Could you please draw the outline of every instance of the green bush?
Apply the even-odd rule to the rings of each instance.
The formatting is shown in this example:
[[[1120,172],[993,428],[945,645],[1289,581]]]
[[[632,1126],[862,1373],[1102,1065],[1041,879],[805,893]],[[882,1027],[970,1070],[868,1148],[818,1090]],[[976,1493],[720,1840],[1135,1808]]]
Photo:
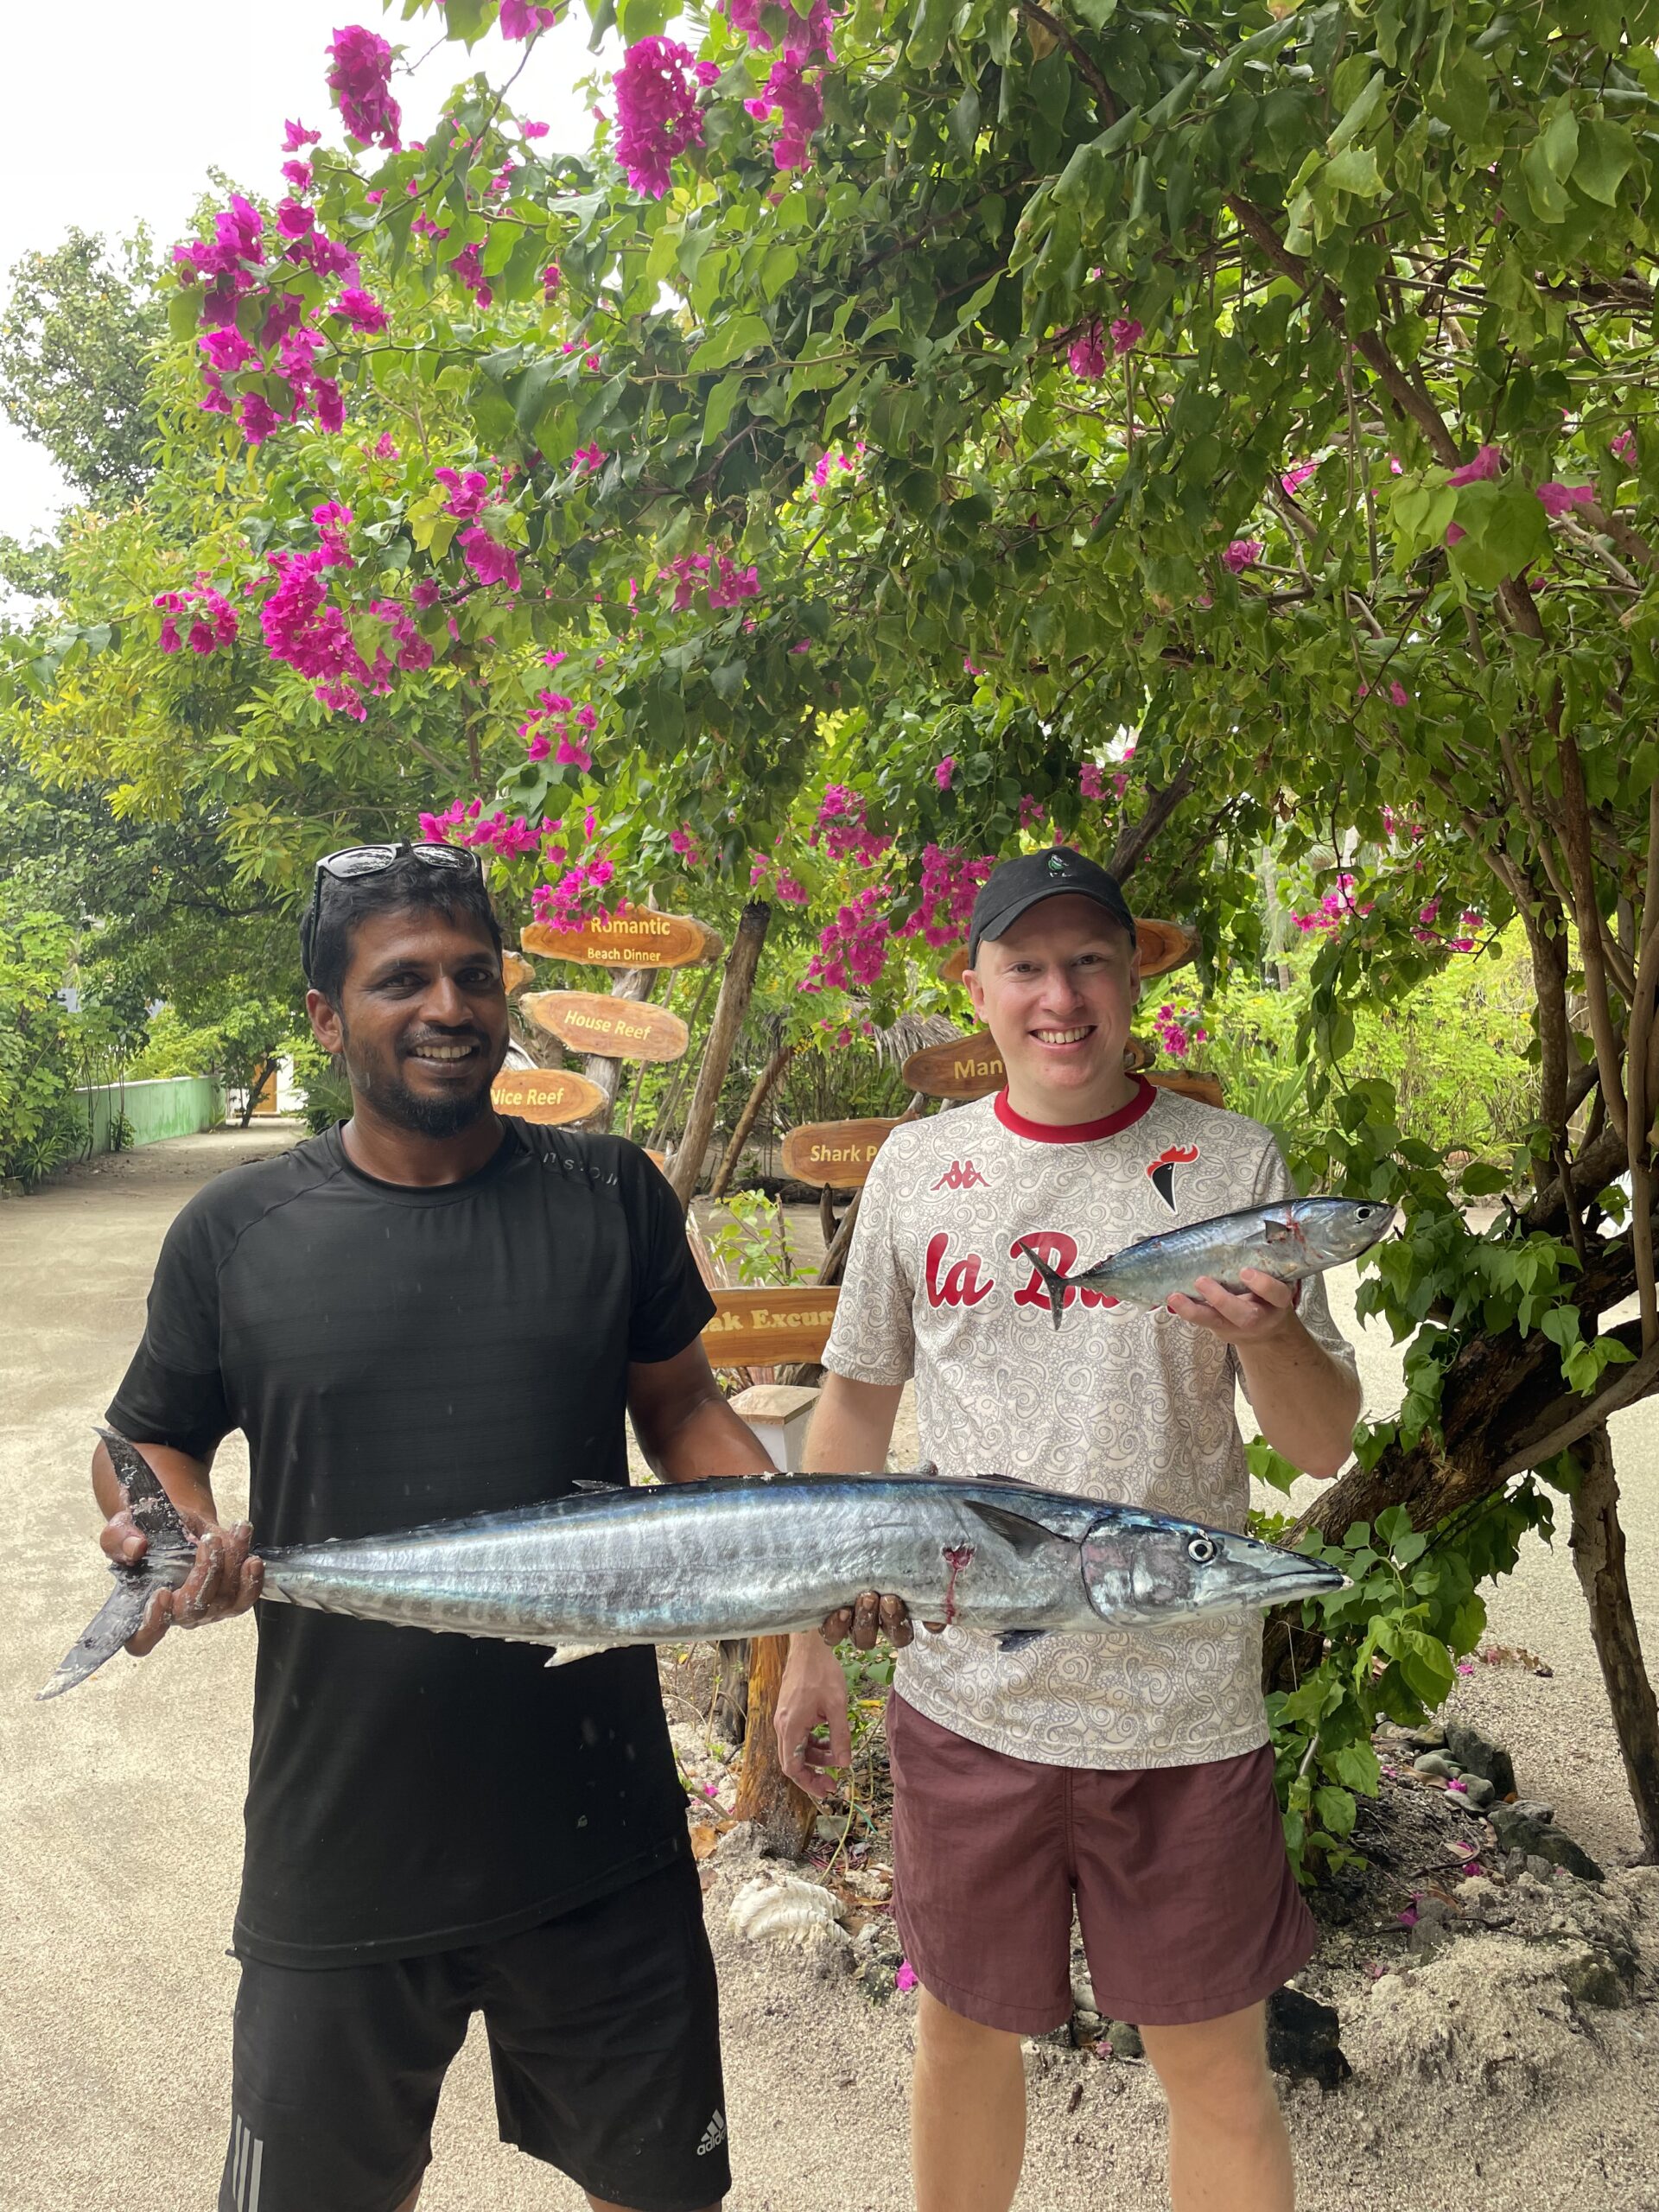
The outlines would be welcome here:
[[[296,1041],[291,1051],[295,1080],[303,1096],[302,1113],[312,1135],[320,1135],[329,1128],[350,1119],[353,1109],[350,1089],[342,1066],[308,1033]]]
[[[73,1096],[86,1023],[67,1007],[60,995],[70,967],[73,937],[67,923],[48,913],[27,912],[0,918],[0,1179],[18,1181],[29,1189],[84,1147],[85,1122]]]
[[[193,1026],[183,1020],[171,1007],[163,1005],[149,1020],[147,1040],[143,1049],[129,1060],[124,1072],[128,1081],[204,1077],[217,1073],[220,1053],[219,1031],[211,1026]]]

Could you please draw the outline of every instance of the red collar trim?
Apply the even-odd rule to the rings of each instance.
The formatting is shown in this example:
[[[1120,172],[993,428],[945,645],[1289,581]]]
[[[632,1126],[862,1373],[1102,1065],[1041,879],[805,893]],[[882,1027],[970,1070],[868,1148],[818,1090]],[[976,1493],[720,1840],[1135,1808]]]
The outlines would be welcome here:
[[[1126,1106],[1104,1117],[1078,1124],[1052,1126],[1027,1119],[1011,1108],[1006,1088],[995,1096],[995,1110],[997,1120],[1014,1134],[1033,1141],[1053,1144],[1071,1144],[1094,1141],[1116,1135],[1141,1120],[1154,1104],[1158,1095],[1154,1087],[1139,1075],[1135,1076],[1136,1095]]]

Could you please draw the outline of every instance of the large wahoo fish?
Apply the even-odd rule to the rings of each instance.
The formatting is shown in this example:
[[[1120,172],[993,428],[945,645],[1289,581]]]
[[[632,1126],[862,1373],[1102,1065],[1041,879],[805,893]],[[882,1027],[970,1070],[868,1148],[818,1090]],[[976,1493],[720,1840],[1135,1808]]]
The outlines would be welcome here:
[[[1109,1296],[1124,1304],[1155,1310],[1177,1293],[1197,1296],[1196,1280],[1207,1274],[1230,1290],[1241,1289],[1241,1270],[1249,1268],[1290,1282],[1353,1260],[1382,1238],[1392,1223],[1395,1210],[1386,1204],[1328,1198],[1275,1201],[1214,1217],[1134,1242],[1118,1252],[1070,1275],[1050,1265],[1025,1238],[1015,1244],[1035,1266],[1047,1290],[1054,1326],[1059,1328],[1067,1291],[1077,1288]]]
[[[900,1595],[916,1618],[995,1631],[1010,1649],[1046,1632],[1083,1633],[1287,1604],[1343,1587],[1344,1577],[1318,1561],[1242,1535],[997,1478],[949,1481],[925,1467],[911,1475],[751,1477],[637,1488],[596,1486],[543,1505],[446,1522],[384,1535],[274,1548],[264,1553],[264,1599],[391,1624],[554,1645],[555,1662],[612,1646],[740,1637],[810,1630],[866,1590]],[[40,1695],[51,1698],[85,1679],[132,1635],[155,1589],[182,1583],[195,1555],[192,1538],[147,1464],[125,1440],[101,1430],[149,1549],[136,1565],[115,1564],[116,1590]]]

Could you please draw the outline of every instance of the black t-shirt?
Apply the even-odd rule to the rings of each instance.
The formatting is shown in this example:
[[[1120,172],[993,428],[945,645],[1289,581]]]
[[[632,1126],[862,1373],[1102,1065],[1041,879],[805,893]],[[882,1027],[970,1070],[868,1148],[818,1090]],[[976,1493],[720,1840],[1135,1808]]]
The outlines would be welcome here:
[[[494,1159],[466,1181],[429,1190],[384,1184],[353,1167],[336,1131],[213,1179],[175,1219],[160,1255],[143,1341],[108,1413],[122,1433],[204,1456],[235,1427],[249,1439],[255,1545],[347,1537],[557,1497],[579,1480],[627,1481],[624,1420],[627,1364],[673,1357],[699,1333],[714,1308],[690,1262],[678,1204],[644,1152],[622,1141],[512,1122]],[[684,1814],[650,1649],[619,1650],[550,1670],[543,1648],[387,1625],[273,1605],[257,1607],[258,1647],[238,1952],[268,1962],[312,1967],[416,1955],[512,1932],[629,1883],[685,1848]]]

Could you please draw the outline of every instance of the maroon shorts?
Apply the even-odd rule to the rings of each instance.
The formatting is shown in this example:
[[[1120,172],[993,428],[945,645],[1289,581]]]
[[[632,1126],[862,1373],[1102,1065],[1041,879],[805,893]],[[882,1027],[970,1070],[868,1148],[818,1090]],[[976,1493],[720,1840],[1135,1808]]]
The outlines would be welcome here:
[[[1272,1747],[1214,1763],[1131,1770],[1076,1769],[1025,1761],[982,1747],[927,1719],[893,1694],[887,1707],[887,1736],[894,1788],[894,1918],[907,1956],[924,1987],[953,2012],[990,2027],[1030,2035],[1058,2028],[1071,2012],[1070,1946],[1074,1899],[1098,2010],[1137,2024],[1181,2024],[1222,2017],[1259,2003],[1308,1961],[1318,1932],[1289,1866],[1274,1791]]]

